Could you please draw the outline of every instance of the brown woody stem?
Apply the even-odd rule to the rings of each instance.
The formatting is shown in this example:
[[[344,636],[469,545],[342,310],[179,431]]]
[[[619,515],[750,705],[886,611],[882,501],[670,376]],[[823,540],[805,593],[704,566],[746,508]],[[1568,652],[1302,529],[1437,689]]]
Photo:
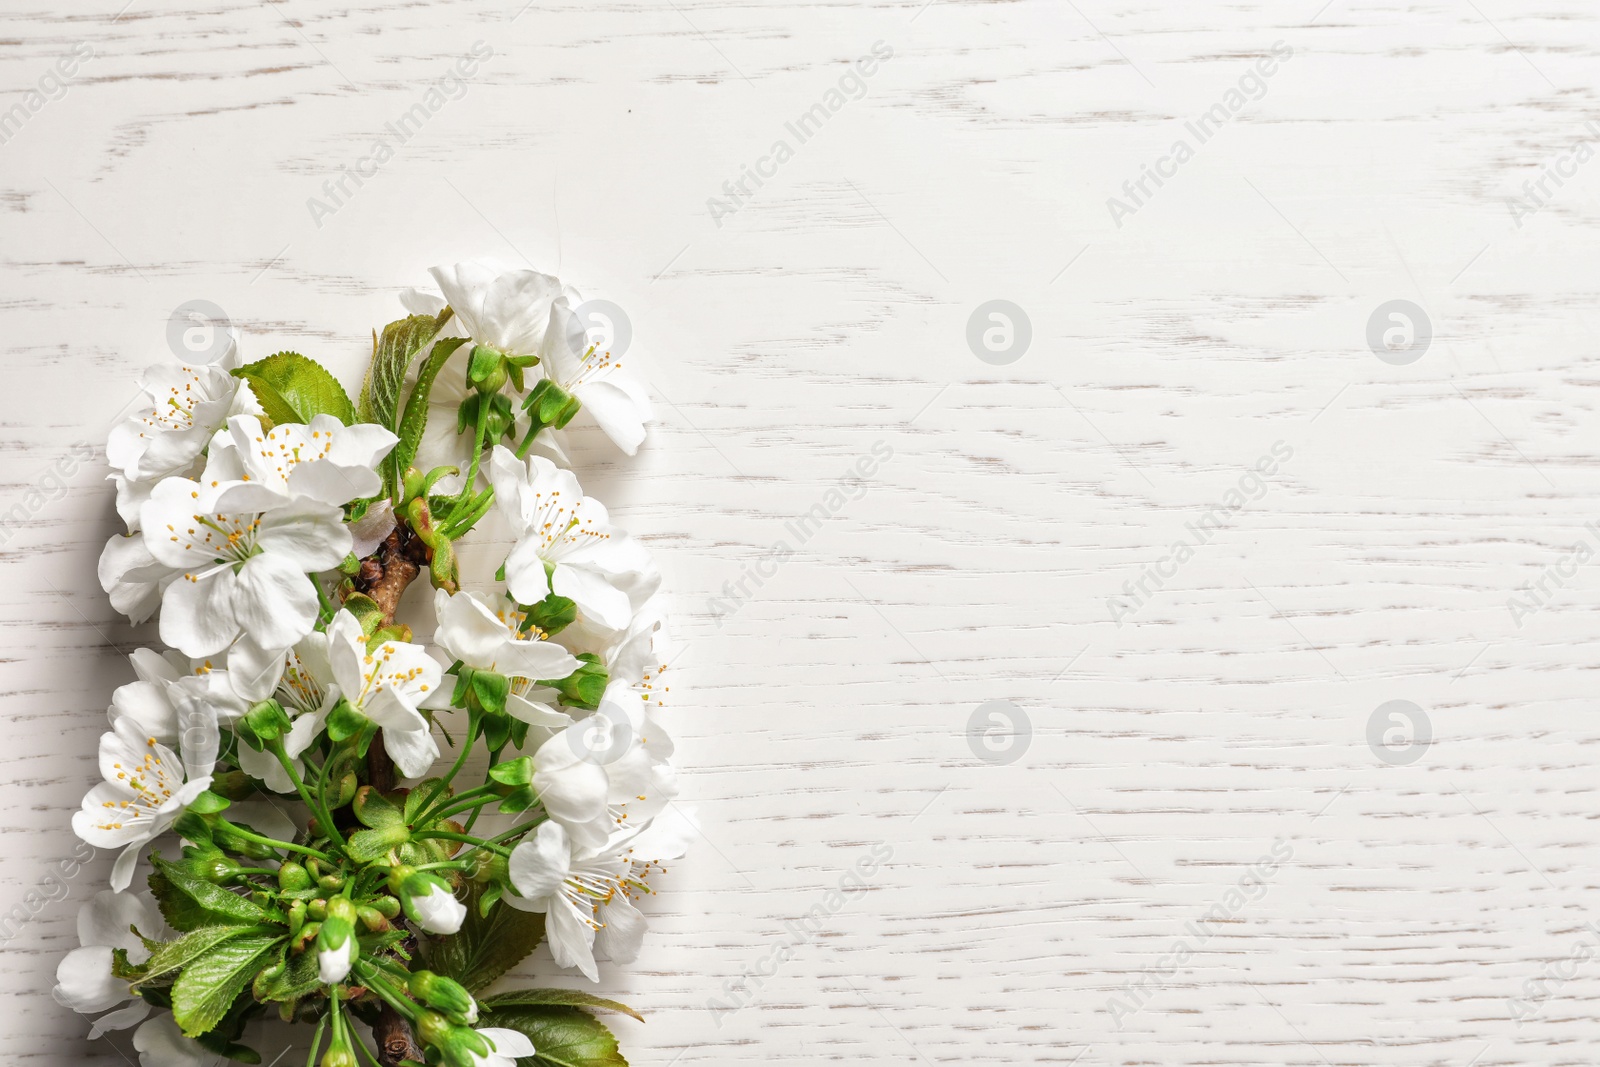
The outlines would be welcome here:
[[[374,554],[363,560],[360,571],[353,582],[354,590],[370,596],[383,612],[383,625],[392,624],[403,593],[429,563],[429,550],[403,521],[399,521]],[[408,1023],[393,1007],[384,1003],[372,1028],[381,1065],[395,1067],[403,1060],[424,1061],[424,1053],[415,1040]],[[381,734],[370,743],[367,759],[367,781],[380,792],[387,793],[394,790],[396,779],[394,762],[386,752]]]

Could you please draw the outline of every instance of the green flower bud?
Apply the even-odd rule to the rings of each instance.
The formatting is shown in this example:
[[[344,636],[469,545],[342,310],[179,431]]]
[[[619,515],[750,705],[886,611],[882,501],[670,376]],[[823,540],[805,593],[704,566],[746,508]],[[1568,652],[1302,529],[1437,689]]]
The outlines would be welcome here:
[[[357,907],[357,915],[363,927],[371,932],[379,932],[391,928],[388,918],[375,908],[368,905],[362,905]]]
[[[331,808],[343,807],[351,802],[359,786],[359,779],[353,770],[348,772],[339,780],[337,793],[330,804]]]
[[[455,1017],[457,1021],[469,1024],[475,1023],[478,1018],[478,1005],[469,992],[455,980],[424,970],[413,973],[408,983],[411,993],[430,1007]]]
[[[384,895],[376,897],[369,902],[370,906],[381,914],[387,919],[392,920],[398,916],[401,910],[401,903],[396,897]]]
[[[480,394],[492,394],[502,389],[506,382],[508,373],[505,356],[496,350],[482,345],[475,345],[471,351],[468,369],[468,380]]]
[[[442,1015],[433,1011],[422,1011],[413,1025],[415,1035],[422,1044],[445,1050],[458,1027]]]
[[[280,889],[287,892],[298,891],[308,889],[312,884],[312,877],[303,865],[293,861],[286,861],[279,867],[278,878]]]

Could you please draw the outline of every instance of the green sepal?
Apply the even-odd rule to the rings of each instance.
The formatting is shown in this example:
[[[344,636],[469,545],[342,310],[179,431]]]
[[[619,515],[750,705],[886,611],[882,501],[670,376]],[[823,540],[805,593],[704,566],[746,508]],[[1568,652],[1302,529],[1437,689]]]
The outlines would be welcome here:
[[[191,810],[186,810],[174,821],[173,830],[182,838],[202,846],[210,846],[213,841],[213,829],[207,819]]]
[[[231,801],[213,792],[208,789],[200,793],[188,806],[188,810],[203,816],[218,813],[225,810],[231,806]]]
[[[236,769],[216,772],[212,778],[211,791],[234,801],[247,799],[256,793],[256,789],[249,776],[242,771]]]
[[[524,616],[520,629],[525,632],[536,628],[548,635],[555,635],[575,621],[577,613],[575,602],[568,598],[551,593],[537,604],[523,607]]]
[[[361,830],[349,835],[347,843],[346,854],[358,863],[367,864],[378,860],[410,840],[409,828],[402,824],[378,829]]]
[[[382,625],[384,613],[374,599],[364,593],[355,593],[344,600],[343,609],[353,614],[360,625],[364,636],[369,636]]]
[[[326,722],[326,727],[329,738],[337,744],[359,733],[372,723],[365,715],[358,711],[345,699],[341,699],[330,712]]]
[[[145,965],[134,965],[129,962],[127,948],[112,948],[112,974],[115,978],[132,983],[142,980],[145,974]]]
[[[354,409],[344,389],[333,375],[313,360],[294,352],[281,352],[234,370],[231,374],[246,381],[268,417],[275,424],[296,423],[307,424],[318,414],[330,414],[347,426],[356,422]]]
[[[539,804],[539,796],[536,790],[526,785],[515,789],[505,796],[498,807],[498,813],[503,814],[511,814],[529,810]]]
[[[533,777],[533,761],[531,757],[525,756],[499,763],[489,768],[488,777],[498,783],[510,786],[525,786],[531,784]]]
[[[487,714],[497,715],[505,713],[505,701],[511,690],[511,682],[507,676],[494,672],[480,669],[471,672],[471,694],[479,709]]]
[[[512,724],[516,721],[502,711],[498,713],[485,713],[482,718],[481,731],[486,745],[492,752],[504,748],[510,736]]]
[[[608,671],[598,655],[591,653],[580,653],[577,657],[581,662],[581,666],[566,678],[555,680],[539,680],[536,684],[555,689],[560,693],[562,704],[586,710],[597,710],[609,679]]]
[[[370,828],[383,829],[405,825],[406,821],[402,808],[371,786],[363,786],[357,790],[351,804],[352,811],[362,825]]]
[[[581,402],[549,377],[536,382],[523,401],[522,407],[528,411],[534,423],[534,433],[547,427],[558,429],[564,428],[581,408]]]
[[[290,720],[277,700],[269,698],[258,703],[235,725],[235,733],[256,751],[262,751],[269,744],[285,735],[290,728]]]

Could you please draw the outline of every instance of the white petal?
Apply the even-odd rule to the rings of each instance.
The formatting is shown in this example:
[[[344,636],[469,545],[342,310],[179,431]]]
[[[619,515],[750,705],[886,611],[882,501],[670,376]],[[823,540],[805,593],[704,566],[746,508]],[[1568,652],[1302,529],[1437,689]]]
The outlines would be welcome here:
[[[142,1024],[133,1037],[134,1048],[140,1053],[140,1067],[216,1067],[223,1062],[220,1055],[210,1052],[193,1040],[184,1036],[171,1014],[163,1012]]]
[[[350,553],[353,543],[349,528],[344,525],[342,509],[308,500],[296,500],[292,504],[275,509],[262,516],[257,542],[266,553],[287,555],[305,572],[321,571],[337,566]]]
[[[518,603],[532,605],[541,601],[551,592],[544,560],[540,554],[541,544],[537,536],[518,541],[506,559],[505,568],[507,588]]]
[[[319,601],[312,581],[295,560],[271,551],[250,558],[239,571],[234,585],[233,612],[239,626],[261,645],[274,648],[288,648],[313,630],[319,608]]]
[[[150,898],[142,893],[117,893],[101,889],[80,911],[76,922],[80,943],[85,946],[106,946],[126,949],[131,963],[139,964],[149,957],[139,938],[129,929],[136,926],[145,936],[156,937],[162,930],[162,923]]]
[[[350,954],[350,941],[336,949],[323,949],[318,951],[319,977],[324,984],[335,984],[341,982],[348,974],[352,965]]]
[[[511,1058],[521,1058],[534,1056],[536,1052],[535,1046],[527,1036],[518,1031],[504,1028],[486,1027],[475,1031],[490,1043],[496,1055]]]
[[[591,619],[612,630],[626,630],[632,619],[632,605],[627,595],[618,589],[603,575],[586,567],[558,564],[554,569],[551,585],[555,594],[571,599],[577,606],[578,610]]]
[[[563,906],[553,907],[546,918],[546,931],[553,957],[558,965],[565,967],[576,967],[592,981],[598,981],[598,971],[593,957],[594,929],[573,911],[572,907],[563,902]]]
[[[112,976],[112,947],[104,945],[75,948],[61,960],[57,970],[57,984],[53,994],[58,1003],[84,1014],[98,1013],[130,1000],[128,983]]]
[[[126,1029],[139,1023],[149,1015],[152,1006],[141,998],[125,1006],[93,1020],[88,1036],[90,1040],[95,1040],[108,1031]]]
[[[228,567],[218,567],[207,571],[193,572],[182,575],[168,587],[164,595],[159,625],[161,639],[189,656],[202,657],[216,654],[228,646],[237,634],[239,629],[234,612],[234,574]]]
[[[611,440],[627,455],[634,455],[645,437],[644,423],[649,417],[649,408],[640,405],[636,399],[612,380],[587,382],[577,387],[574,394]]]
[[[524,899],[539,906],[537,910],[545,910],[571,872],[571,849],[569,835],[560,824],[547,820],[540,825],[532,838],[526,839],[514,848],[508,862],[508,873],[512,884]]]
[[[628,963],[637,959],[647,925],[644,916],[628,899],[618,893],[601,910],[602,927],[596,934],[596,947],[615,963]]]
[[[432,886],[429,894],[419,897],[413,897],[412,903],[417,913],[419,925],[431,933],[449,935],[458,932],[466,915],[466,908],[447,891],[437,886]]]

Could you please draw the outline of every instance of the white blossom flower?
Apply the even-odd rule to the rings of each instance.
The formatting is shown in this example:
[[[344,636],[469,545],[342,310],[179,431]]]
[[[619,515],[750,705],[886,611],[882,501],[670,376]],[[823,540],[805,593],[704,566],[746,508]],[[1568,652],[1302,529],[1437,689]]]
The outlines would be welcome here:
[[[665,860],[683,854],[683,840],[680,834],[661,834],[652,839],[638,833],[619,834],[596,847],[578,846],[559,822],[547,821],[513,849],[507,869],[515,893],[501,898],[513,908],[546,914],[546,934],[558,966],[578,967],[592,982],[599,979],[594,953],[596,947],[618,963],[636,958],[646,923],[631,899],[649,890],[645,880]]]
[[[554,277],[525,269],[508,269],[485,259],[435,267],[430,271],[452,310],[462,332],[476,344],[491,348],[505,355],[538,355],[551,321],[551,308],[562,295],[561,283]]]
[[[129,927],[134,927],[146,938],[161,939],[169,933],[152,899],[143,891],[120,892],[101,890],[84,905],[77,917],[77,929],[81,947],[68,953],[58,966],[54,1000],[82,1014],[95,1014],[116,1008],[93,1022],[88,1037],[97,1038],[107,1031],[125,1029],[145,1019],[150,1005],[129,989],[129,983],[112,975],[113,950],[124,949],[131,964],[142,964],[150,955],[140,938]]]
[[[125,717],[100,739],[99,764],[105,781],[90,790],[72,821],[77,836],[96,848],[124,848],[112,867],[111,886],[119,891],[128,887],[141,847],[167,831],[182,812],[211,783],[210,775],[189,779],[177,754],[148,735],[141,735],[134,720]]]
[[[596,711],[588,713],[542,743],[534,755],[533,785],[548,816],[563,825],[577,845],[589,848],[598,847],[616,832],[648,823],[677,793],[675,772],[666,761],[674,749],[670,737],[650,716],[647,705],[626,681],[611,681]]]
[[[653,594],[661,579],[647,553],[628,534],[611,526],[603,504],[583,494],[575,475],[536,455],[521,462],[510,450],[497,445],[490,458],[490,476],[498,505],[519,538],[505,562],[506,584],[517,603],[533,605],[552,592],[573,601],[582,617],[609,630],[626,630],[636,609]]]
[[[653,410],[642,382],[630,372],[624,372],[621,360],[589,341],[585,325],[579,321],[576,310],[583,302],[575,290],[567,289],[562,299],[553,303],[549,327],[538,353],[546,376],[578,400],[605,433],[625,454],[634,455],[645,436],[645,424],[653,420]]]
[[[507,698],[506,710],[513,716],[535,725],[559,727],[571,722],[570,718],[537,698],[554,692],[532,684],[538,680],[559,680],[577,671],[581,663],[561,645],[541,639],[535,631],[521,629],[525,615],[511,599],[502,595],[483,596],[467,591],[453,595],[439,589],[434,597],[438,629],[434,641],[452,658],[476,669],[496,672],[513,680],[513,689]]]
[[[180,572],[164,592],[160,623],[161,639],[196,658],[221,652],[243,631],[263,649],[287,648],[313,629],[320,603],[309,573],[333,568],[348,555],[352,542],[339,507],[309,499],[298,499],[263,512],[258,488],[246,482],[212,480],[204,483],[173,477],[159,483],[141,512],[146,545],[154,559]]]
[[[226,1062],[221,1055],[211,1051],[185,1035],[171,1014],[163,1013],[143,1023],[135,1033],[133,1040],[134,1048],[140,1053],[140,1067],[219,1067]]]
[[[419,644],[387,640],[369,650],[359,623],[349,611],[338,612],[327,628],[328,654],[332,675],[341,695],[382,729],[385,749],[405,776],[414,778],[425,774],[439,754],[429,721],[417,709],[440,685],[443,669]]]
[[[518,1031],[505,1028],[485,1027],[474,1031],[489,1044],[491,1051],[486,1055],[481,1055],[471,1050],[467,1050],[474,1067],[516,1067],[520,1059],[534,1056],[536,1051],[534,1044],[527,1036]]]
[[[339,507],[355,499],[376,496],[383,486],[376,468],[399,440],[392,432],[377,424],[363,423],[346,426],[332,415],[318,414],[307,424],[280,424],[267,431],[253,414],[230,417],[225,433],[218,433],[208,459],[203,481],[242,481],[249,484],[230,493],[230,506],[239,510],[264,512],[305,499]]]
[[[253,399],[241,380],[228,373],[237,363],[237,341],[230,336],[226,353],[210,365],[194,367],[170,363],[156,364],[147,369],[140,382],[149,403],[110,431],[107,443],[107,461],[118,472],[112,475],[117,484],[118,510],[131,529],[136,529],[138,510],[154,482],[166,476],[188,473],[217,430],[240,403],[253,407]]]

